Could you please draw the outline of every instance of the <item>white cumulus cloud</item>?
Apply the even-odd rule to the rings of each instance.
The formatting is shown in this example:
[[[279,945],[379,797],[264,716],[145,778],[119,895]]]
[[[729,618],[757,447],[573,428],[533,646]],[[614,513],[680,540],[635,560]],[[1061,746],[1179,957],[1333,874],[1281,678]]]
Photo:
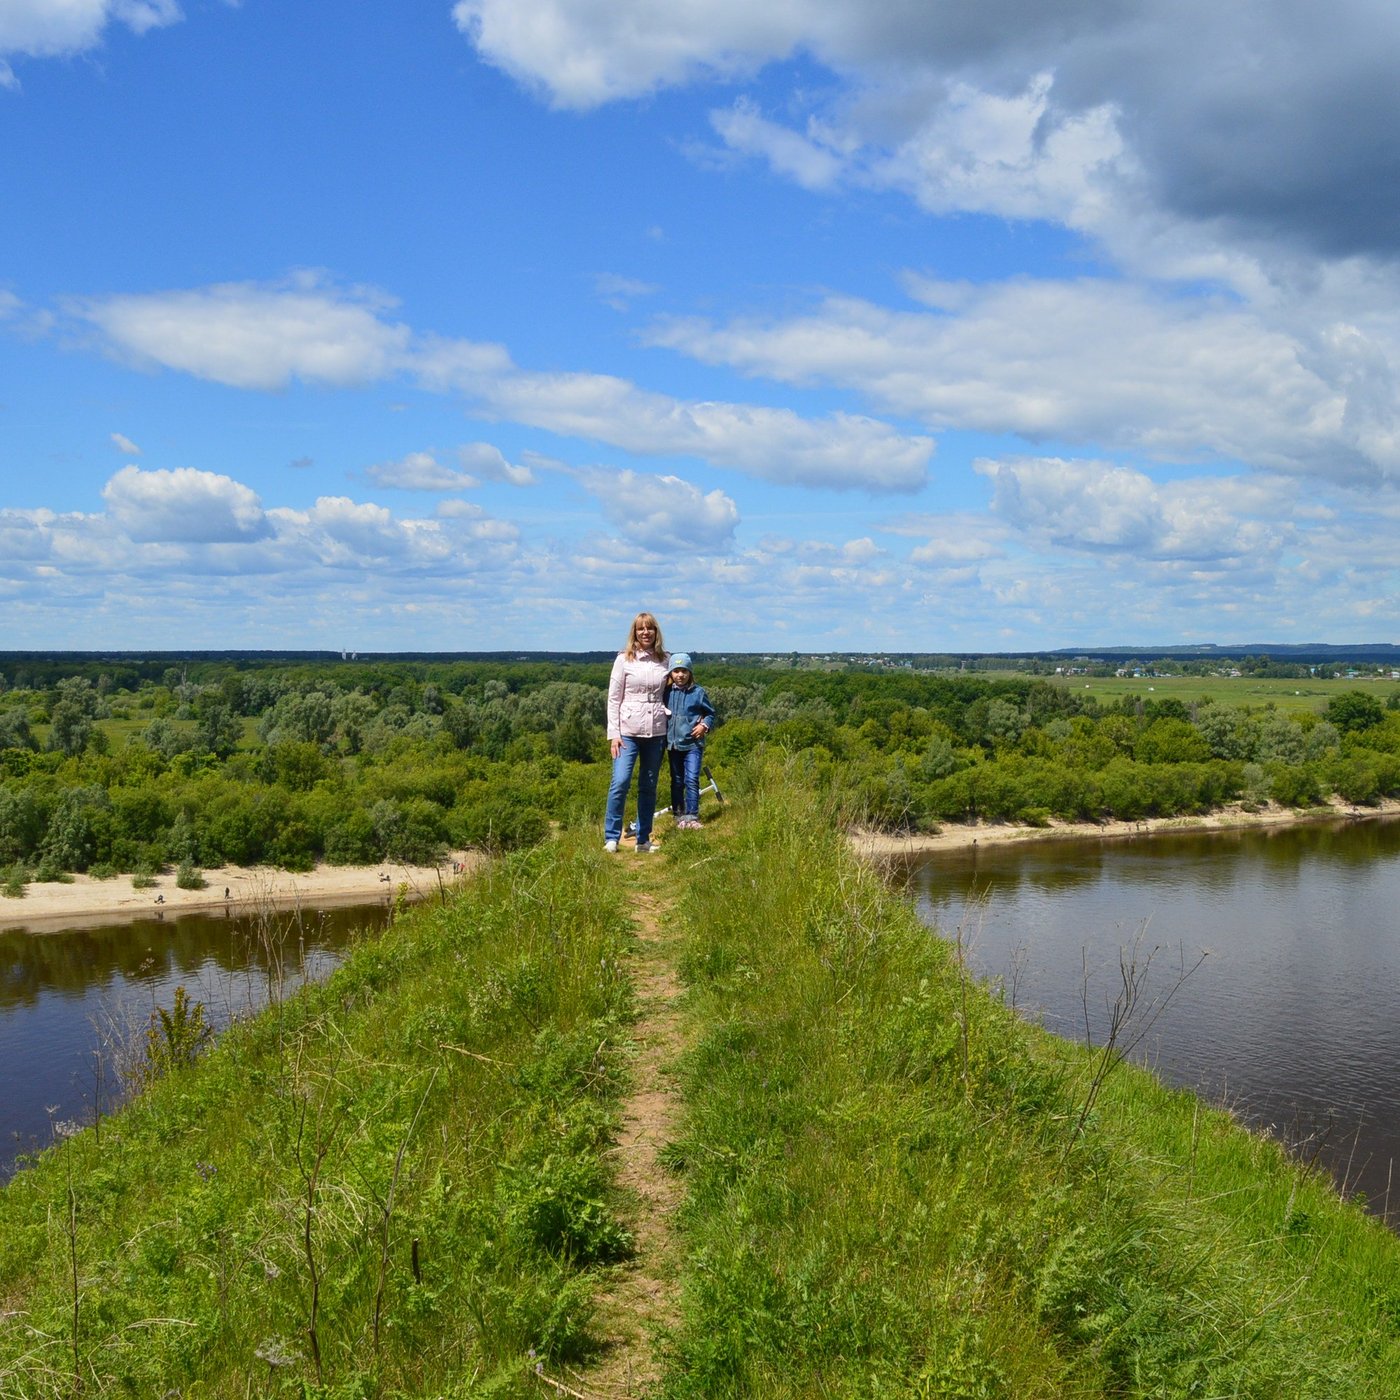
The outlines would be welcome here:
[[[638,96],[666,84],[685,81],[702,72],[729,76],[754,71],[765,59],[787,53],[801,35],[800,7],[785,4],[755,5],[744,0],[612,0],[604,5],[591,0],[460,0],[453,8],[454,21],[490,62],[547,95],[559,107],[587,108],[621,97]]]
[[[1390,137],[1400,116],[1400,87],[1392,80],[1400,47],[1400,12],[1386,0],[1338,0],[1325,8],[1272,0],[1225,6],[1210,0],[1149,0],[1126,6],[1107,0],[1000,0],[979,6],[831,0],[788,0],[764,6],[724,0],[458,0],[453,16],[481,56],[561,107],[585,108],[674,85],[745,78],[797,55],[825,69],[831,81],[812,83],[809,70],[779,70],[767,88],[787,83],[786,102],[807,111],[832,138],[819,143],[855,157],[870,179],[910,191],[926,208],[976,210],[1062,220],[1140,255],[1159,256],[1187,229],[1199,246],[1224,239],[1243,249],[1303,249],[1328,257],[1373,256],[1394,261],[1400,224],[1400,158]],[[782,160],[777,133],[738,123],[734,141],[811,186],[807,159]]]
[[[183,17],[176,0],[5,0],[0,5],[0,87],[17,85],[11,68],[4,62],[5,56],[51,57],[78,53],[97,47],[109,22],[120,22],[138,34],[177,22]]]
[[[502,452],[492,444],[480,442],[461,445],[457,450],[458,459],[464,469],[479,476],[482,480],[503,482],[522,487],[534,484],[535,480],[534,470],[527,464],[514,464],[508,461]]]
[[[132,540],[186,544],[256,540],[270,533],[268,519],[255,492],[225,475],[188,468],[145,471],[135,466],[126,466],[108,481],[102,494],[112,517]]]
[[[727,550],[740,517],[736,503],[720,490],[705,491],[673,475],[658,476],[626,470],[615,472],[593,469],[580,473],[581,482],[599,502],[607,518],[626,539],[656,553],[675,551],[690,553]]]
[[[690,401],[646,390],[617,376],[580,372],[539,373],[519,368],[502,346],[423,335],[383,317],[389,300],[377,293],[339,289],[310,274],[283,284],[232,284],[145,295],[120,295],[71,302],[69,312],[98,331],[108,351],[140,365],[158,365],[236,388],[277,391],[295,380],[330,386],[361,384],[408,372],[427,390],[462,394],[485,415],[608,444],[642,456],[693,456],[776,483],[843,490],[908,493],[924,485],[934,442],[864,415],[838,412],[817,419],[762,404]],[[458,458],[470,475],[526,486],[534,478],[528,465],[510,463],[493,446],[477,443],[463,447]],[[451,469],[415,460],[375,467],[371,479],[396,486],[435,469],[441,482]]]
[[[864,416],[837,412],[820,419],[804,418],[791,410],[725,402],[689,402],[643,390],[625,380],[600,374],[545,374],[517,372],[480,387],[481,398],[499,416],[559,433],[600,441],[640,455],[691,455],[777,483],[843,490],[912,491],[924,485],[934,445],[929,437],[903,435],[886,423]]]
[[[1252,568],[1267,567],[1298,534],[1287,518],[1296,488],[1284,479],[1260,476],[1247,478],[1201,478],[1158,484],[1140,470],[1100,461],[1051,458],[1016,458],[976,463],[976,470],[993,480],[993,513],[1034,540],[1078,551],[1193,564],[1231,564],[1246,560]]]
[[[1216,457],[1343,480],[1400,478],[1400,402],[1395,365],[1400,364],[1400,320],[1380,311],[1355,324],[1294,328],[1226,297],[1177,298],[1109,278],[1025,279],[971,286],[909,278],[907,287],[929,310],[897,310],[853,298],[829,298],[807,314],[717,326],[693,318],[657,323],[650,339],[703,360],[796,385],[831,385],[858,391],[880,410],[918,419],[934,430],[1012,431],[1031,441],[1053,438],[1141,452],[1162,460],[1193,461]]]
[[[412,452],[397,461],[372,465],[366,469],[366,476],[378,485],[402,490],[446,492],[470,489],[479,485],[478,480],[469,474],[439,463],[431,452]]]
[[[711,112],[711,124],[727,146],[739,152],[763,158],[776,172],[811,190],[829,189],[841,178],[845,164],[842,153],[826,145],[819,127],[813,122],[805,132],[798,132],[764,117],[751,99],[741,97],[729,108]]]
[[[409,328],[383,320],[384,299],[374,294],[333,289],[314,277],[299,277],[290,285],[239,283],[151,294],[127,294],[71,302],[69,311],[98,330],[110,351],[138,364],[164,367],[237,388],[275,390],[295,381],[334,386],[360,385],[383,378],[402,368],[410,340]]]

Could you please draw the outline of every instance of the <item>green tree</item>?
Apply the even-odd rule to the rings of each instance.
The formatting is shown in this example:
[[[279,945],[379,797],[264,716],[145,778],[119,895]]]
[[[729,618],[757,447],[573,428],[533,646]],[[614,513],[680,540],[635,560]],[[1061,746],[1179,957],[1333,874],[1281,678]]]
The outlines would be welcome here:
[[[1245,760],[1254,757],[1257,746],[1257,733],[1249,715],[1237,707],[1225,705],[1207,705],[1200,709],[1195,721],[1196,727],[1208,745],[1211,754],[1219,758]]]
[[[1334,698],[1329,703],[1325,714],[1327,721],[1343,734],[1357,733],[1382,722],[1385,716],[1384,707],[1376,697],[1354,689]]]
[[[934,781],[948,776],[957,770],[960,762],[958,752],[950,735],[944,732],[934,734],[930,739],[919,762],[919,774],[927,781]]]
[[[27,789],[17,789],[5,785],[0,787],[0,866],[7,866],[30,859],[35,854],[45,826],[44,814],[33,794]]]
[[[114,830],[117,835],[146,844],[158,839],[170,820],[169,811],[159,786],[153,781],[127,786],[119,786],[109,789],[109,798],[112,804]]]
[[[1013,745],[1019,739],[1025,727],[1025,716],[1017,705],[1006,699],[998,697],[990,700],[986,707],[985,733],[994,740]]]
[[[373,700],[361,691],[357,690],[337,696],[332,706],[335,743],[340,752],[349,755],[358,754],[363,747],[364,733],[374,718],[375,708]]]
[[[595,761],[601,753],[605,737],[603,727],[591,719],[587,709],[581,701],[575,700],[569,706],[551,735],[551,750],[565,761],[588,763]]]
[[[26,750],[36,750],[38,746],[31,731],[27,714],[21,709],[12,709],[0,715],[0,749],[12,748]]]
[[[166,852],[169,859],[181,864],[192,864],[198,860],[200,852],[199,840],[195,822],[187,809],[182,809],[176,815],[170,827],[166,842]]]
[[[63,871],[83,871],[98,857],[102,836],[110,834],[110,800],[104,788],[80,785],[63,791],[53,809],[39,853],[43,861]]]
[[[1205,739],[1188,720],[1181,718],[1159,718],[1154,720],[1138,735],[1133,748],[1133,755],[1139,764],[1165,764],[1203,761],[1211,756],[1210,748]]]
[[[1266,713],[1259,718],[1257,729],[1257,759],[1263,763],[1281,763],[1295,765],[1303,762],[1306,754],[1306,736],[1301,726],[1285,715],[1276,711]]]
[[[171,719],[165,716],[156,716],[145,726],[140,735],[139,742],[151,751],[159,753],[168,760],[189,749],[190,740],[186,733],[177,727]]]
[[[308,791],[330,771],[328,761],[317,744],[312,742],[288,740],[269,745],[262,762],[263,775],[270,781],[276,782],[294,791]]]
[[[242,724],[235,712],[226,704],[220,701],[206,701],[202,706],[194,737],[195,748],[227,758],[236,749],[242,737]]]
[[[333,697],[321,691],[314,690],[283,695],[259,722],[259,735],[269,746],[287,742],[305,742],[323,745],[330,740],[335,731],[335,711]]]
[[[1315,724],[1307,731],[1305,743],[1305,756],[1308,762],[1314,761],[1334,755],[1340,749],[1340,735],[1338,729],[1328,721],[1322,721]]]
[[[65,699],[58,702],[51,711],[51,726],[47,745],[50,750],[69,755],[79,754],[84,750],[93,731],[92,720],[75,701]]]

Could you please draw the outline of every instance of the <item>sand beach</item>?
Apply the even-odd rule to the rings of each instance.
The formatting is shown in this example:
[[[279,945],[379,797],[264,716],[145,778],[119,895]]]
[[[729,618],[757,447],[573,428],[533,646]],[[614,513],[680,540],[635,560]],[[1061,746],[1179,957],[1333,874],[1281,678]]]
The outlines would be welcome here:
[[[1335,799],[1326,805],[1303,811],[1270,803],[1252,811],[1235,804],[1204,815],[1151,818],[1138,821],[1072,822],[1052,820],[1042,827],[1004,823],[949,823],[936,833],[890,833],[863,831],[853,833],[852,840],[859,853],[876,858],[963,849],[980,844],[1051,841],[1068,838],[1114,840],[1168,833],[1201,832],[1280,827],[1327,820],[1364,820],[1400,816],[1400,801],[1385,799],[1373,806],[1357,807]]]
[[[78,873],[71,882],[28,883],[23,898],[0,897],[0,930],[21,927],[40,932],[134,920],[155,913],[182,914],[230,907],[234,913],[251,913],[267,909],[314,908],[392,900],[403,886],[410,901],[430,898],[475,870],[485,858],[477,852],[455,852],[437,866],[411,866],[391,862],[362,866],[321,865],[308,872],[293,872],[267,867],[228,867],[204,870],[206,888],[195,890],[178,889],[174,871],[157,876],[154,887],[135,889],[128,874],[101,881]]]

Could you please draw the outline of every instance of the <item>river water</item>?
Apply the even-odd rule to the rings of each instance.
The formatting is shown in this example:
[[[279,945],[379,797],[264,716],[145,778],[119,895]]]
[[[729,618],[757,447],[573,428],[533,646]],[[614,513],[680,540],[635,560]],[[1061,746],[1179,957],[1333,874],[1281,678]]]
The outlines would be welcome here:
[[[171,1007],[177,986],[205,1005],[207,1022],[217,1029],[304,983],[329,975],[358,931],[383,928],[390,916],[386,900],[370,905],[241,917],[227,911],[39,933],[18,929],[0,931],[0,1182],[8,1178],[24,1155],[50,1143],[72,1125],[90,1125],[99,1106],[107,1113],[122,1097],[121,1062],[139,1050],[154,1007]]]
[[[947,938],[961,938],[975,969],[1000,982],[1006,999],[1059,1034],[1102,1043],[1122,984],[1121,961],[1147,967],[1134,1035],[1147,1030],[1132,1055],[1175,1085],[1193,1088],[1329,1168],[1347,1193],[1363,1192],[1371,1210],[1396,1224],[1400,1213],[1400,820],[1375,819],[1209,834],[1157,834],[1118,841],[1070,840],[1017,845],[995,844],[914,858],[903,874],[923,916]],[[1397,1166],[1393,1200],[1389,1194],[1392,1162]]]

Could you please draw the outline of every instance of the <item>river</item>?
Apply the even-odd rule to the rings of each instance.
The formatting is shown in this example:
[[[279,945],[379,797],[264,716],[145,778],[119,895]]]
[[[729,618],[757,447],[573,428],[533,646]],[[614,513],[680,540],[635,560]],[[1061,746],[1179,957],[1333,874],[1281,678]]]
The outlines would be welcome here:
[[[177,986],[205,1005],[208,1023],[217,1029],[304,983],[330,974],[358,930],[383,928],[391,914],[385,900],[372,904],[241,917],[226,911],[37,933],[19,929],[0,931],[0,1181],[7,1179],[24,1156],[75,1126],[91,1124],[99,1107],[107,1113],[122,1097],[121,1062],[139,1051],[153,1008],[171,1006]]]
[[[1375,819],[1203,834],[1156,834],[1118,841],[1073,840],[989,845],[913,858],[903,874],[923,916],[949,938],[961,937],[974,968],[1001,983],[1006,998],[1059,1034],[1102,1043],[1121,984],[1120,957],[1148,964],[1136,1029],[1156,1017],[1132,1056],[1175,1085],[1191,1087],[1327,1167],[1347,1193],[1364,1193],[1370,1209],[1395,1224],[1400,1218],[1400,1178],[1390,1200],[1390,1170],[1400,1153],[1400,819]]]

